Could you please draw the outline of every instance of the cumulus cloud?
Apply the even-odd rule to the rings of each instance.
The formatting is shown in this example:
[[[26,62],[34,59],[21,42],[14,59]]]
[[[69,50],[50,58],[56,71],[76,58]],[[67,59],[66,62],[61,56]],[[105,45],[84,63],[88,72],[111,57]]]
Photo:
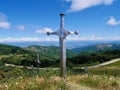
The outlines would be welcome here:
[[[81,37],[77,36],[73,37],[68,37],[67,40],[70,41],[99,41],[110,40],[110,38],[106,38],[108,39],[102,37],[98,37],[94,35],[93,35],[89,37]]]
[[[10,37],[6,38],[0,38],[0,42],[34,42],[47,41],[58,41],[58,39],[50,38],[43,38],[29,37],[17,38],[13,38]]]
[[[99,5],[103,4],[104,5],[111,5],[112,4],[114,0],[66,0],[66,2],[71,2],[71,4],[68,10],[66,11],[68,12],[72,12],[81,11],[87,8],[88,8]]]
[[[18,25],[16,28],[19,30],[25,30],[25,25]]]
[[[53,30],[49,28],[45,27],[37,30],[36,29],[36,33],[41,34],[46,34],[48,32],[52,32]]]
[[[9,29],[11,24],[7,21],[7,18],[5,14],[1,13],[0,14],[0,28],[5,29]]]
[[[9,42],[36,42],[49,41],[47,42],[55,41],[59,41],[59,38],[50,37],[46,38],[41,38],[33,37],[29,37],[17,38],[13,38],[9,37],[7,38],[0,38],[0,43]],[[81,37],[77,36],[73,37],[67,37],[67,41],[89,41],[87,40],[94,41],[101,41],[114,40],[120,40],[120,37],[113,38],[109,37],[108,38],[98,37],[93,38],[93,34],[91,37]]]
[[[120,23],[120,21],[117,21],[112,15],[110,18],[106,23],[106,24],[114,26],[115,25],[119,25]]]
[[[10,23],[6,22],[0,22],[0,28],[7,29],[11,28],[10,27]]]

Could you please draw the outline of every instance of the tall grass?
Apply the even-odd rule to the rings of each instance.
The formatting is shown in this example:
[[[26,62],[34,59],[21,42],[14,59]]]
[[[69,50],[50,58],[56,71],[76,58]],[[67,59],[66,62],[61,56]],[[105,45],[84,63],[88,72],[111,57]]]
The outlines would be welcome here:
[[[111,77],[106,76],[102,75],[91,75],[85,74],[87,75],[82,75],[70,76],[69,80],[72,82],[76,82],[77,84],[84,85],[85,86],[94,88],[98,89],[102,90],[100,89],[105,90],[120,90],[120,78],[119,77],[115,77],[117,78],[111,76]]]
[[[118,77],[111,77],[113,76],[109,77],[104,75],[100,76],[102,75],[91,75],[85,74],[87,75],[74,75],[68,76],[66,79],[62,78],[58,77],[60,76],[50,76],[48,79],[46,76],[46,78],[42,77],[28,78],[23,78],[21,77],[16,79],[14,78],[10,79],[6,82],[1,84],[0,86],[0,90],[120,90],[120,78]],[[47,80],[45,79],[47,78]]]
[[[11,79],[7,82],[1,85],[0,86],[0,90],[66,90],[66,84],[64,80],[65,79],[62,79],[58,77],[53,77],[49,78],[46,80],[45,78],[41,77],[38,77],[34,78],[23,78],[15,80],[16,79]]]
[[[21,69],[21,70],[17,68],[10,71],[7,73],[12,76],[11,77],[7,79],[3,80],[3,82],[0,82],[0,90],[120,90],[120,71],[119,64],[117,64],[110,66],[106,66],[97,68],[89,69],[87,74],[84,70],[79,69],[75,70],[71,68],[70,67],[67,71],[67,78],[60,78],[59,75],[60,74],[59,70],[54,70],[51,68],[49,68],[45,70],[41,70],[37,71],[38,70],[29,71],[31,70]]]
[[[89,71],[91,74],[100,75],[112,76],[116,77],[120,77],[120,68],[118,67],[110,66],[112,67],[102,67],[91,69]]]
[[[120,77],[120,61],[117,61],[117,62],[104,66],[99,67],[97,68],[93,68],[88,71],[92,74],[101,75],[113,76],[116,77]]]
[[[61,78],[56,76],[53,76],[51,77],[46,81],[43,77],[29,78],[21,78],[16,80],[14,79],[9,80],[8,82],[4,83],[1,85],[0,86],[0,90],[75,90],[73,89],[78,90],[94,90],[88,87],[81,86],[76,83],[72,82],[72,83],[66,79]]]

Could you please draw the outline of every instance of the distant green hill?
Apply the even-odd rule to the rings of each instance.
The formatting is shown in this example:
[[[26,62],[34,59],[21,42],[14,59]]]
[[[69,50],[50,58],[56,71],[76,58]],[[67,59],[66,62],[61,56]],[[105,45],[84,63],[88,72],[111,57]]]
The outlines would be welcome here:
[[[6,63],[20,65],[29,66],[34,65],[34,66],[38,65],[36,63],[37,57],[37,53],[39,53],[39,57],[41,64],[40,66],[42,67],[51,66],[58,66],[59,64],[59,48],[55,46],[39,46],[33,45],[26,48],[23,48],[15,46],[0,44],[0,63]],[[69,50],[67,50],[67,57],[70,57],[68,58],[75,56],[76,54]]]
[[[71,63],[76,65],[79,64],[87,64],[98,63],[102,63],[113,59],[120,58],[120,50],[116,50],[118,49],[114,50],[107,50],[99,52],[91,52],[93,53],[89,52],[82,52],[78,55],[69,59],[69,63],[70,61]]]
[[[4,55],[13,54],[20,54],[29,53],[29,51],[16,46],[9,45],[1,44],[0,45],[0,55]]]
[[[33,46],[29,46],[25,48],[27,50],[41,53],[47,56],[52,58],[59,59],[59,53],[60,55],[59,51],[59,47],[55,46],[45,46],[31,45]],[[76,55],[76,53],[72,52],[72,51],[67,49],[67,57],[70,58]]]
[[[83,47],[79,47],[77,48],[71,49],[72,51],[77,53],[84,52],[96,52],[108,50],[120,50],[120,44],[97,44],[95,45],[87,46]]]
[[[24,48],[8,45],[6,45],[0,44],[0,62],[14,64],[20,65],[29,66],[33,65],[36,66],[37,53],[39,53],[39,58],[41,63],[41,67],[55,66],[59,66],[59,48],[55,46],[40,46],[34,45]],[[78,54],[77,55],[70,50],[67,49],[67,65],[72,65],[84,64],[99,63],[103,62],[108,61],[115,58],[120,58],[120,53],[119,46],[120,46],[119,44],[116,44],[112,45],[102,45],[90,46],[90,47],[86,49],[84,47],[84,50],[88,50],[90,52],[85,52]]]
[[[31,50],[27,50],[23,48],[15,46],[10,45],[0,44],[0,63],[6,63],[13,64],[22,65],[29,66],[33,64],[35,65],[36,63],[37,57],[37,53],[32,51],[33,50],[29,51]],[[41,52],[39,52],[39,56],[41,63],[42,61],[43,66],[45,66],[50,63],[53,63],[50,61],[56,61],[57,59],[52,58],[54,57],[49,57],[49,55],[46,55]]]

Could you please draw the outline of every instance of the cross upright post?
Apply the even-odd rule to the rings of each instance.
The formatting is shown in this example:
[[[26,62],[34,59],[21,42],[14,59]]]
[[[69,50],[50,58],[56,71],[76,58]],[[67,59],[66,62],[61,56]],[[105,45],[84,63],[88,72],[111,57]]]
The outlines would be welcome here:
[[[60,76],[65,78],[66,76],[66,38],[65,40],[66,37],[64,27],[64,18],[65,14],[61,13],[60,16],[61,19],[60,24],[60,29],[61,33],[59,37],[59,41],[60,53],[60,69],[61,75]]]
[[[67,31],[64,29],[64,18],[65,14],[64,13],[60,13],[60,29],[54,32],[47,32],[47,35],[55,35],[59,36],[59,40],[60,54],[60,76],[64,78],[66,77],[66,36],[72,34],[76,34],[77,36],[78,32],[77,31],[73,32]]]

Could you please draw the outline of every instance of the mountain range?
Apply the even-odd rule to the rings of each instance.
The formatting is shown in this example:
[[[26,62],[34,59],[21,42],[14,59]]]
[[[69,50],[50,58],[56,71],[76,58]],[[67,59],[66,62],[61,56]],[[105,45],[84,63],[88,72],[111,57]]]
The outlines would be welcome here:
[[[120,50],[120,44],[111,44],[107,43],[109,44],[98,44],[87,46],[80,47],[72,49],[71,48],[72,51],[77,53],[84,52],[96,52],[108,50],[116,50],[114,49]]]
[[[60,54],[59,50],[60,52],[59,47],[55,46],[46,46],[36,45],[32,45],[30,46],[24,48],[24,49],[35,52],[41,53],[49,57],[56,58],[54,59],[59,59],[59,54]],[[66,53],[68,58],[70,58],[76,55],[76,53],[68,49],[67,48]]]
[[[0,44],[0,61],[3,61],[4,63],[8,63],[12,64],[29,66],[34,64],[35,65],[37,58],[37,53],[39,53],[39,57],[41,64],[42,67],[56,65],[54,66],[58,66],[59,62],[59,47],[55,46],[49,46],[33,45],[25,47],[20,47],[9,45]],[[120,44],[96,44],[94,45],[87,46],[71,49],[67,49],[67,62],[77,64],[83,63],[98,62],[98,58],[99,60],[101,62],[114,58],[119,58],[120,54],[119,56],[120,48]],[[89,53],[87,55],[86,51],[87,52]],[[85,52],[85,53],[81,53],[81,52]]]
[[[11,45],[1,44],[0,45],[0,54],[7,54],[22,53],[27,53],[31,52],[40,53],[46,56],[58,59],[59,57],[59,47],[57,46],[48,46],[36,45],[32,45],[25,47],[20,47]],[[120,50],[120,44],[118,43],[114,44],[116,43],[113,44],[109,43],[107,44],[96,44],[87,46],[83,46],[71,49],[67,49],[66,51],[67,53],[67,57],[71,58],[71,57],[75,56],[75,55],[80,53],[83,52],[96,52],[108,50],[116,50],[114,49]]]
[[[94,41],[90,40],[92,41],[88,40],[89,41],[85,40],[87,41],[66,41],[66,45],[67,49],[71,49],[79,47],[84,47],[97,44],[107,44],[105,43],[113,44],[117,44],[115,43],[119,44],[118,43],[120,44],[120,43],[119,39],[117,42],[117,40],[111,41]],[[33,45],[37,45],[40,46],[38,45],[47,46],[52,46],[50,45],[55,46],[59,46],[59,42],[58,41],[56,42],[48,41],[50,42],[43,41],[39,42],[5,42],[1,44],[13,45],[14,46],[25,47]]]

